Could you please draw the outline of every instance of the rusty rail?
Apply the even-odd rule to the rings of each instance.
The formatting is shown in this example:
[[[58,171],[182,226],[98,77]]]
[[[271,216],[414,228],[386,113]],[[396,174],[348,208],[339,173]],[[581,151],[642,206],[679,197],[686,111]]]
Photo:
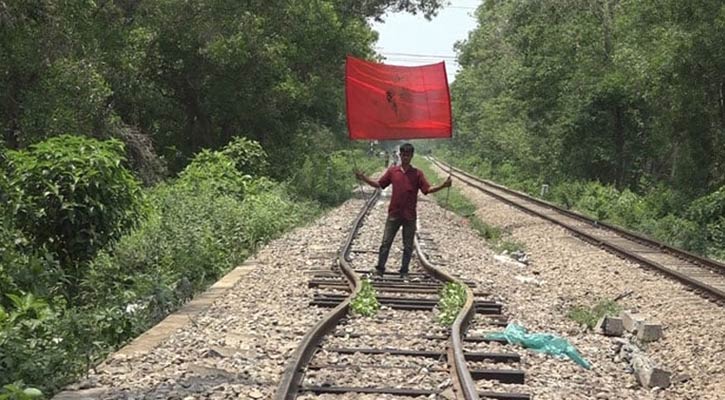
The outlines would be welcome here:
[[[417,256],[421,264],[431,275],[440,280],[446,282],[458,282],[465,288],[467,299],[451,327],[451,337],[449,351],[448,363],[451,369],[454,380],[454,384],[464,400],[475,400],[479,399],[475,383],[467,367],[463,349],[463,333],[475,312],[474,301],[474,295],[469,286],[447,273],[435,267],[426,256],[419,245],[417,236],[414,241]]]
[[[304,336],[300,344],[292,355],[284,372],[274,397],[277,400],[295,400],[304,366],[309,362],[323,337],[335,327],[341,319],[347,315],[351,299],[356,296],[361,287],[361,281],[349,263],[349,254],[352,242],[365,217],[377,200],[380,194],[379,188],[369,198],[355,220],[346,240],[338,253],[337,262],[347,279],[352,290],[350,295],[323,318]]]
[[[616,226],[595,220],[586,216],[525,194],[477,177],[457,168],[430,157],[430,159],[435,165],[444,170],[448,167],[457,174],[462,182],[504,202],[515,207],[561,226],[571,231],[585,240],[598,246],[603,247],[615,253],[665,273],[689,285],[706,292],[711,296],[720,300],[725,299],[725,291],[654,261],[646,259],[620,246],[600,239],[575,227],[542,213],[538,212],[498,194],[476,183],[488,185],[498,190],[555,211],[598,228],[605,228],[620,235],[629,240],[660,251],[690,263],[697,267],[704,268],[715,273],[725,275],[725,264],[714,260],[698,256],[683,250]],[[473,183],[459,177],[464,177],[475,182]]]

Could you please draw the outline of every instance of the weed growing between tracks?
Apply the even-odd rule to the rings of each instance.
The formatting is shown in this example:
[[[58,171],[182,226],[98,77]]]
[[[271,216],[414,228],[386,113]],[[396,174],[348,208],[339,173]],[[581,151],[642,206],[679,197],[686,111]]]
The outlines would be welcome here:
[[[362,287],[360,291],[351,302],[351,307],[353,314],[368,317],[374,316],[380,308],[380,304],[377,299],[377,294],[369,279],[362,279]]]
[[[450,282],[445,284],[441,291],[438,306],[439,312],[438,319],[441,324],[445,326],[451,326],[466,301],[466,292],[464,287],[460,283]]]

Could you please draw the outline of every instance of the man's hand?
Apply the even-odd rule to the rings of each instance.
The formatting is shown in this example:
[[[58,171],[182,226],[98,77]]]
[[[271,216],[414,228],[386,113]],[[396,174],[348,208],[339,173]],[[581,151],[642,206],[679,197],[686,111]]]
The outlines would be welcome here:
[[[363,172],[359,170],[354,170],[353,172],[357,179],[365,181],[365,176]]]
[[[442,185],[442,187],[450,187],[452,184],[452,179],[450,175],[449,175],[445,182]]]

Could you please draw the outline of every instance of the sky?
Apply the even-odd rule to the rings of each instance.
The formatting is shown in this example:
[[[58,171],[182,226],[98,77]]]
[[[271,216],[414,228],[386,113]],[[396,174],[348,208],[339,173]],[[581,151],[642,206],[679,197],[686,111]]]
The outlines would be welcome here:
[[[413,15],[405,13],[386,14],[385,23],[373,23],[373,29],[379,32],[379,39],[376,47],[376,51],[386,57],[384,63],[398,65],[418,65],[429,64],[445,61],[449,84],[453,80],[459,67],[455,59],[454,42],[468,38],[468,32],[476,28],[475,9],[481,0],[450,0],[451,5],[444,8],[431,21],[427,21],[422,15]]]

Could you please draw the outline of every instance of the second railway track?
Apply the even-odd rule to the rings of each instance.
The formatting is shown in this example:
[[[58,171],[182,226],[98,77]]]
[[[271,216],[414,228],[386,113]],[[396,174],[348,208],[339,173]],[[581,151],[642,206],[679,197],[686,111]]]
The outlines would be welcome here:
[[[506,203],[566,228],[585,240],[617,254],[664,273],[682,282],[721,303],[725,302],[725,264],[690,253],[615,226],[601,222],[474,176],[462,170],[432,159],[435,165],[446,171],[450,170],[455,178],[464,183]]]

